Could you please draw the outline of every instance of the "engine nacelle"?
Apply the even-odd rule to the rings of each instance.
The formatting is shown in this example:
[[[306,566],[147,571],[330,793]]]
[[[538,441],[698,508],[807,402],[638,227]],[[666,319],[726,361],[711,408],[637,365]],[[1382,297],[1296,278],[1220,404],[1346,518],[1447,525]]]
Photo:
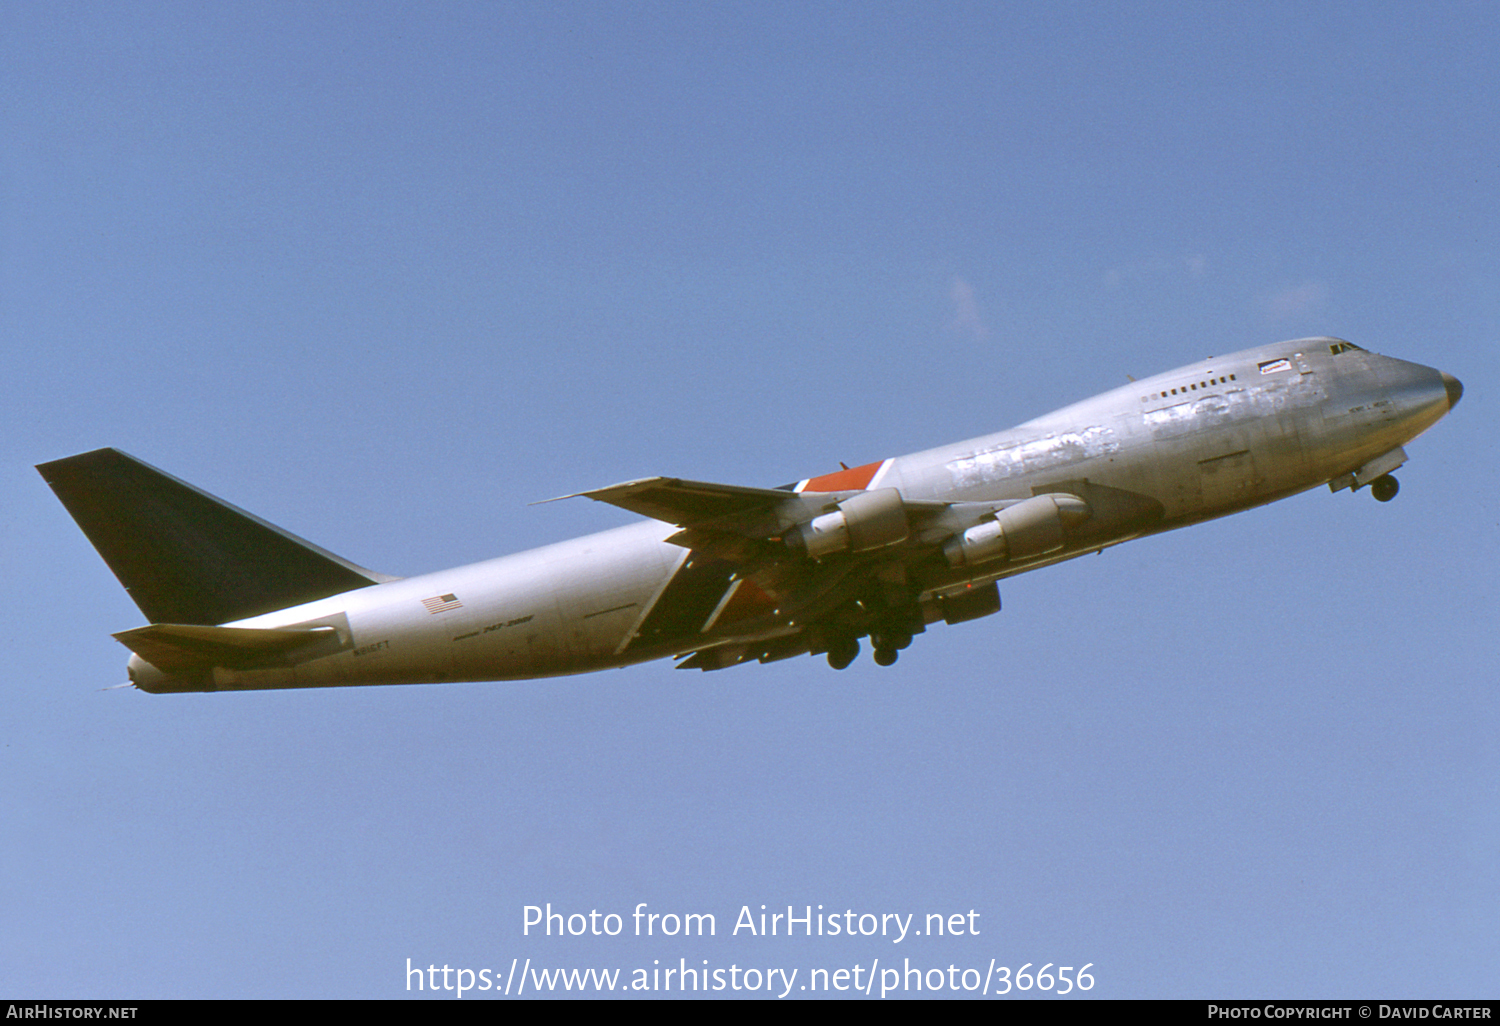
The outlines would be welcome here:
[[[950,539],[944,546],[944,554],[951,566],[959,567],[1005,559],[1024,559],[1059,550],[1064,546],[1066,528],[1087,518],[1092,514],[1087,503],[1073,495],[1049,493],[1035,496],[999,511],[993,520],[979,524]]]
[[[893,487],[859,493],[839,502],[835,511],[817,517],[786,532],[784,539],[788,547],[802,555],[817,558],[843,551],[858,553],[904,542],[910,534],[905,508],[898,490]]]
[[[968,588],[936,599],[937,614],[950,626],[996,613],[1002,608],[997,583],[991,582],[984,586]]]

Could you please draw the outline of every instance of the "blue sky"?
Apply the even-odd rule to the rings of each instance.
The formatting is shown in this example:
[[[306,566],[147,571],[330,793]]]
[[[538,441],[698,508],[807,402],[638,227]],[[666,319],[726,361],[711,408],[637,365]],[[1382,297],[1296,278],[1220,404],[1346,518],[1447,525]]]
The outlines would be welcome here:
[[[453,4],[10,5],[0,12],[0,486],[9,663],[0,749],[0,991],[19,997],[400,997],[407,963],[502,971],[516,959],[547,967],[837,968],[1089,964],[1102,997],[1494,996],[1500,850],[1494,421],[1488,396],[1497,366],[1497,13],[1488,5]],[[355,561],[397,575],[450,567],[629,521],[607,506],[531,501],[654,473],[765,486],[1000,429],[1137,377],[1243,347],[1323,333],[1455,373],[1468,388],[1463,406],[1414,445],[1395,503],[1325,490],[1008,581],[1001,616],[929,631],[889,670],[863,659],[840,675],[815,658],[699,675],[660,663],[586,677],[522,683],[179,696],[98,690],[123,680],[125,651],[108,636],[142,619],[31,465],[103,445],[117,446]],[[878,914],[980,913],[978,937],[784,939],[730,934],[742,905]],[[715,914],[714,938],[523,937],[524,907]]]

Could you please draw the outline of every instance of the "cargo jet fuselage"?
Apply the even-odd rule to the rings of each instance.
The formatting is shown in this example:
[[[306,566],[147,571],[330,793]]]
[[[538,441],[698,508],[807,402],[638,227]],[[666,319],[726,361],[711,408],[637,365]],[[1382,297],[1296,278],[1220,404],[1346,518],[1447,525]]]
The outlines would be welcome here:
[[[869,636],[878,663],[887,664],[929,623],[970,620],[999,610],[997,580],[1137,538],[1260,505],[1323,484],[1393,498],[1404,445],[1450,411],[1463,392],[1457,379],[1434,369],[1370,353],[1338,338],[1309,338],[1244,351],[1131,383],[1002,432],[764,490],[654,477],[579,494],[651,517],[645,522],[439,573],[396,580],[356,566],[114,450],[98,450],[38,467],[153,624],[115,635],[132,650],[130,681],[153,692],[502,680],[587,672],[669,656],[685,657],[679,667],[707,669],[813,653],[842,669]]]

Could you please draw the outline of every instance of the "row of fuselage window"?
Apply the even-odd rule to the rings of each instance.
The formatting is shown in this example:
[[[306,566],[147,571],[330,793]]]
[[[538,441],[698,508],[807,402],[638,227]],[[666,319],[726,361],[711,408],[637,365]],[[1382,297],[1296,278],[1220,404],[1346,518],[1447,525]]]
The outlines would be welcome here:
[[[1205,389],[1211,385],[1221,384],[1236,380],[1236,374],[1231,374],[1225,377],[1211,378],[1205,381],[1160,392],[1158,398],[1166,398],[1180,393],[1185,394],[1191,390]],[[1152,397],[1142,397],[1143,402],[1150,402]]]

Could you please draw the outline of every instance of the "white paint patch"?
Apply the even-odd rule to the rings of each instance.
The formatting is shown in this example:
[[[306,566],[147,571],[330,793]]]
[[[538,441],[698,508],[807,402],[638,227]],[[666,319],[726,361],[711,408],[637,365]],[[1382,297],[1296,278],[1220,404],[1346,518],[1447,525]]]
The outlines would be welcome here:
[[[1118,452],[1120,447],[1113,430],[1102,426],[1092,426],[1079,431],[1049,434],[1040,438],[998,447],[949,462],[946,466],[956,487],[963,488],[991,483],[1015,476],[1054,468]]]

